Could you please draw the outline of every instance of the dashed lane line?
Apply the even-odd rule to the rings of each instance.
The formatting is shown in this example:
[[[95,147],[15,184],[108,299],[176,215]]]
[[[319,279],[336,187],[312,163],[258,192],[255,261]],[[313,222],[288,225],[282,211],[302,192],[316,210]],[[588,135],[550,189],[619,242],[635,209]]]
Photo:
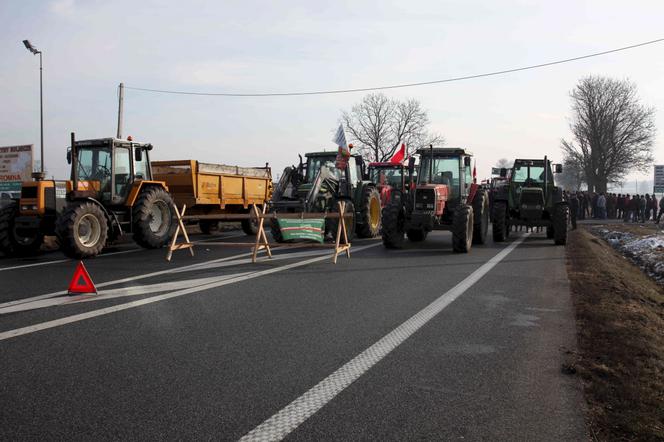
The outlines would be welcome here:
[[[240,441],[278,441],[283,439],[361,376],[432,319],[456,299],[463,294],[519,245],[530,234],[525,234],[505,248],[463,280],[388,334],[347,363],[244,436]]]
[[[219,281],[194,287],[167,293],[160,295],[83,313],[66,317],[0,333],[0,341],[9,339],[68,324],[74,323],[88,319],[146,305],[218,287],[248,280],[267,275],[280,272],[287,270],[304,266],[324,260],[330,259],[330,253],[322,256],[281,266],[259,271],[229,279],[220,279]],[[367,245],[354,247],[353,250],[355,253],[381,245],[381,242]]]

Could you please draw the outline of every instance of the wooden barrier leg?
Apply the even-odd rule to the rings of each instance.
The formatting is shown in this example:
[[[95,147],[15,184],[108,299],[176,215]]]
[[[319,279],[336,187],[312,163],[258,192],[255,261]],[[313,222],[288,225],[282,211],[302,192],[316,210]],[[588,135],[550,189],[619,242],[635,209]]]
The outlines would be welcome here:
[[[172,238],[167,256],[167,261],[171,260],[173,251],[183,248],[189,248],[191,256],[194,257],[193,245],[190,241],[183,222],[183,217],[185,213],[187,204],[183,205],[182,211],[179,211],[176,205],[172,204],[175,211],[178,224],[175,232]],[[184,244],[176,245],[176,242],[179,235],[180,231],[182,231],[186,242]]]
[[[350,245],[348,239],[345,221],[345,210],[346,206],[344,201],[339,201],[338,205],[339,211],[339,222],[336,236],[335,247],[335,251],[333,259],[333,263],[336,264],[339,253],[346,251],[347,257],[350,258]],[[344,243],[342,246],[341,242],[342,234],[344,239]]]
[[[256,239],[252,255],[252,263],[255,263],[257,258],[257,254],[260,249],[265,248],[269,258],[272,258],[271,250],[265,233],[264,224],[264,216],[267,206],[268,205],[264,205],[263,208],[262,213],[259,212],[256,205],[254,203],[252,206],[252,210],[254,214],[259,222],[259,226],[258,231],[256,235]]]

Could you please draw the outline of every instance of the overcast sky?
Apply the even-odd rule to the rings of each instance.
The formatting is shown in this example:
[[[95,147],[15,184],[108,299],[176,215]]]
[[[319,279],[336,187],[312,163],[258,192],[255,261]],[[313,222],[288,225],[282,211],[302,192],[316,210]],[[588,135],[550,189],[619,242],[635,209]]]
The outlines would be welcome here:
[[[5,0],[0,3],[0,145],[39,144],[38,59],[25,49],[20,41],[27,39],[44,52],[45,132],[46,170],[57,178],[69,177],[64,153],[72,130],[81,139],[116,135],[117,85],[123,81],[127,86],[208,92],[281,92],[368,87],[440,79],[529,65],[601,51],[663,37],[663,1],[504,1],[442,0],[398,2],[343,0],[332,2],[292,1],[149,1]],[[560,161],[560,138],[569,138],[570,91],[583,75],[603,75],[636,82],[642,102],[657,108],[658,137],[655,148],[656,163],[664,164],[664,42],[597,58],[537,70],[461,82],[386,91],[387,96],[419,99],[430,114],[431,129],[444,135],[449,146],[464,146],[476,153],[479,176],[484,178],[499,158],[548,156]],[[250,166],[271,163],[275,174],[297,160],[297,153],[336,147],[330,142],[341,112],[362,99],[363,93],[304,97],[236,98],[163,95],[127,90],[125,98],[125,133],[154,144],[153,159],[197,159],[203,161]],[[629,178],[652,179],[652,170],[645,175],[634,175]]]

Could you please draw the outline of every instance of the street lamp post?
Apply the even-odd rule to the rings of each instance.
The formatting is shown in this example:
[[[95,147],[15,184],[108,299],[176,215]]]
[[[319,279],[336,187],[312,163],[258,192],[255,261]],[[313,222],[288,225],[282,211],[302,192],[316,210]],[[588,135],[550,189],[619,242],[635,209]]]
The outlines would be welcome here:
[[[43,100],[42,61],[42,51],[38,50],[27,40],[23,40],[23,43],[27,49],[35,55],[39,54],[39,58],[40,66],[39,64],[40,74],[40,160],[40,172],[34,172],[32,175],[34,179],[40,180],[44,179],[44,146],[43,123]]]

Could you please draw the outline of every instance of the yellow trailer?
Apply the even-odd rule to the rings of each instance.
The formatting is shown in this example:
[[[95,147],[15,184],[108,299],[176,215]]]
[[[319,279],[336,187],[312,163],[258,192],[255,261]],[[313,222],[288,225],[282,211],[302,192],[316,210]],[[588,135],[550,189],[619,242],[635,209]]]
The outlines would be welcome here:
[[[214,215],[237,214],[249,214],[251,205],[256,204],[260,209],[271,200],[272,192],[272,181],[271,170],[268,166],[264,167],[244,167],[204,163],[193,160],[176,160],[172,161],[152,161],[153,179],[165,182],[173,198],[178,206],[187,205],[187,215],[194,217],[202,216],[199,222],[202,233],[210,233],[218,229],[219,220],[212,219]],[[246,234],[256,234],[256,224],[250,220],[242,220],[242,227]]]

